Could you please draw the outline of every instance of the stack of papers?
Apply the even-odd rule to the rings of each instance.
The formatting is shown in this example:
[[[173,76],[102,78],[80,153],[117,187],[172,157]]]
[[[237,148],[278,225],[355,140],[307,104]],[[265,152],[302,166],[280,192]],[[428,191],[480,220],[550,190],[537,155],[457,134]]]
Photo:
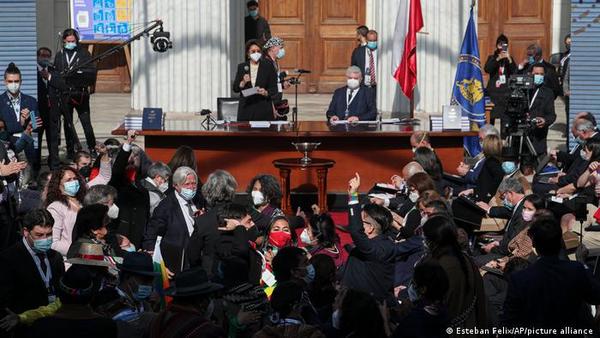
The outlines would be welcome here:
[[[443,117],[441,116],[430,116],[430,130],[433,131],[442,131],[444,130],[443,125]],[[461,131],[470,131],[470,122],[467,116],[462,116],[461,119]]]
[[[129,114],[124,117],[123,122],[124,126],[126,130],[142,130],[143,118],[142,116],[136,115],[129,115]]]

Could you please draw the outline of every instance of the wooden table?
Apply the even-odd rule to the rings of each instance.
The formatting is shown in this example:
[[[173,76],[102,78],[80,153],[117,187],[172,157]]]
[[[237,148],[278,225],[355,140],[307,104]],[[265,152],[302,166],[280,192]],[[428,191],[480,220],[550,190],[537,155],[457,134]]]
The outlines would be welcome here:
[[[267,173],[277,177],[279,173],[273,165],[274,160],[285,158],[301,158],[302,154],[296,151],[291,142],[321,142],[320,146],[312,153],[312,157],[330,159],[337,164],[329,171],[328,184],[328,193],[346,193],[348,181],[356,171],[360,173],[363,187],[368,187],[377,182],[386,181],[394,174],[400,173],[402,167],[412,159],[413,155],[409,141],[413,126],[396,124],[342,125],[331,126],[323,121],[301,121],[296,129],[291,125],[262,128],[251,128],[248,123],[234,123],[226,126],[222,125],[210,130],[176,131],[142,131],[145,141],[145,149],[150,158],[167,163],[177,148],[183,145],[188,145],[194,149],[198,162],[198,174],[204,180],[215,169],[225,169],[235,176],[239,185],[238,191],[244,191],[251,180],[257,173]],[[446,171],[453,173],[464,155],[463,144],[463,136],[476,136],[477,132],[431,132],[431,143],[444,164]],[[313,170],[307,170],[298,175],[294,175],[290,181],[290,190],[295,193],[317,193],[318,178]],[[123,135],[127,133],[122,126],[112,131],[114,135]]]
[[[292,158],[273,160],[273,165],[280,170],[280,183],[282,190],[283,199],[282,204],[282,211],[287,214],[292,214],[294,211],[291,206],[290,189],[291,170],[309,170],[314,169],[317,174],[318,204],[321,213],[326,213],[328,210],[327,197],[327,177],[328,169],[333,167],[336,162],[325,159],[317,159],[313,158],[311,162],[307,163],[301,163],[300,159]]]

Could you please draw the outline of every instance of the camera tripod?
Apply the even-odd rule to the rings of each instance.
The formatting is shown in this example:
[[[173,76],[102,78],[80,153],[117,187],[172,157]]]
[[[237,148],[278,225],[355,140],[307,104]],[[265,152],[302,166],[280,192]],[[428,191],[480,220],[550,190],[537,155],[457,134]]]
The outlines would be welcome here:
[[[538,164],[538,155],[536,151],[526,129],[520,129],[512,133],[511,132],[507,138],[507,142],[509,149],[513,149],[516,142],[514,141],[518,141],[517,156],[519,160],[519,167],[523,163],[523,159],[529,154],[533,157],[534,161],[534,169]],[[529,152],[524,152],[525,148]]]

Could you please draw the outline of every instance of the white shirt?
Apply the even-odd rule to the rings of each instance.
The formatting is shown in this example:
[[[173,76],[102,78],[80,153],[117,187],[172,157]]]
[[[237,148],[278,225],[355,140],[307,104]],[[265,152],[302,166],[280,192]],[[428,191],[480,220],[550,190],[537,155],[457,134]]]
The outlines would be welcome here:
[[[18,122],[20,121],[21,101],[21,93],[19,92],[16,98],[11,93],[7,92],[8,97],[10,101],[9,103],[12,108],[13,108],[16,118]]]
[[[363,70],[364,74],[364,83],[367,87],[371,85],[370,74],[370,68],[369,70],[370,62],[370,53],[372,53],[374,61],[375,75],[377,72],[377,50],[372,50],[368,48],[365,48],[365,69]]]
[[[179,193],[175,190],[175,195],[178,201],[185,220],[186,224],[190,237],[193,232],[194,228],[194,220],[192,216],[189,212],[188,203],[192,205],[192,209],[194,209],[193,204],[191,201],[189,202],[182,198]]]
[[[251,83],[254,88],[255,85],[259,67],[259,64],[254,65],[251,61],[250,63],[250,71]]]

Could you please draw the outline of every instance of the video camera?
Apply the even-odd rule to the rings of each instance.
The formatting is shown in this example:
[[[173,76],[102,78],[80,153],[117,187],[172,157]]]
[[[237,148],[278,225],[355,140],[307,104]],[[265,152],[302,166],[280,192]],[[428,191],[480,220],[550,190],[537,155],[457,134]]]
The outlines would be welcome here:
[[[534,128],[537,123],[537,119],[528,119],[529,97],[528,91],[535,88],[533,75],[512,75],[509,79],[508,85],[510,90],[510,94],[507,103],[506,115],[509,117],[509,121],[506,127],[509,133],[513,133],[519,131],[528,131],[533,128]]]

